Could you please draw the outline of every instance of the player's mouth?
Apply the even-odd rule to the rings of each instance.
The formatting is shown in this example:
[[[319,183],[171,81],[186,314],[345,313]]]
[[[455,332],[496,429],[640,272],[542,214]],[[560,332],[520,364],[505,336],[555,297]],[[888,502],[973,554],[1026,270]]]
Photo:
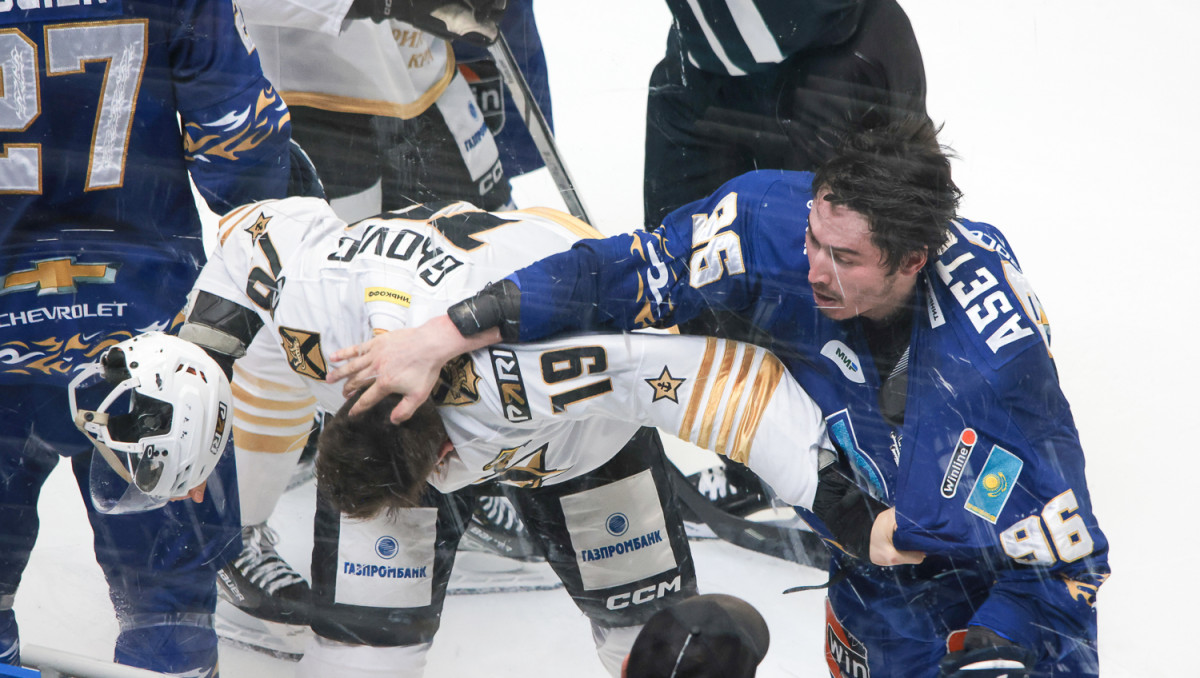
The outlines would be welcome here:
[[[823,292],[816,288],[813,288],[813,294],[816,304],[821,307],[830,307],[840,305],[840,299],[836,297]]]

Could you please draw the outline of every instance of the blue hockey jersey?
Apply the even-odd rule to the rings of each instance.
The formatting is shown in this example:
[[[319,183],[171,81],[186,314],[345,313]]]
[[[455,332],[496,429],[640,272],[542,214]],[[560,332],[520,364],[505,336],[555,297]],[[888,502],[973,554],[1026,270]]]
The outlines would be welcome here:
[[[253,200],[286,195],[288,172],[289,113],[262,73],[258,57],[229,0],[91,0],[83,2],[0,2],[0,246],[0,375],[58,380],[75,365],[90,360],[105,341],[124,339],[133,331],[159,328],[180,308],[203,259],[200,219],[189,183],[189,173],[213,210],[220,213]]]
[[[875,582],[873,608],[908,638],[945,637],[935,617],[912,614],[915,597],[940,578],[970,608],[969,619],[1025,646],[1040,649],[1046,662],[1071,651],[1076,639],[1095,640],[1095,592],[1108,574],[1106,539],[1094,517],[1084,475],[1084,457],[1068,404],[1060,389],[1050,349],[1047,318],[1003,235],[991,225],[963,220],[952,225],[950,241],[920,272],[914,302],[903,423],[889,424],[880,410],[880,379],[859,320],[836,322],[819,313],[807,280],[806,217],[812,205],[811,174],[762,170],[733,179],[711,197],[672,212],[659,230],[581,242],[571,249],[511,275],[521,289],[521,340],[532,340],[565,331],[668,326],[694,318],[703,310],[731,311],[770,337],[771,347],[823,410],[832,439],[864,488],[897,510],[896,547],[927,552],[923,565],[884,569],[841,561]],[[800,512],[826,538],[831,536],[811,513]]]

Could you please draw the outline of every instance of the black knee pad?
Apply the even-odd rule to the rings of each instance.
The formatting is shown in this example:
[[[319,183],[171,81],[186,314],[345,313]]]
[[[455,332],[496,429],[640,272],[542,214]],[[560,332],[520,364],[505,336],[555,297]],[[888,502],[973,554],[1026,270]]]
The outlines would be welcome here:
[[[347,521],[318,494],[312,569],[313,610],[311,628],[317,635],[340,642],[383,647],[414,645],[431,641],[440,624],[440,617],[457,545],[477,499],[470,492],[445,495],[431,489],[425,494],[425,506],[366,521]]]

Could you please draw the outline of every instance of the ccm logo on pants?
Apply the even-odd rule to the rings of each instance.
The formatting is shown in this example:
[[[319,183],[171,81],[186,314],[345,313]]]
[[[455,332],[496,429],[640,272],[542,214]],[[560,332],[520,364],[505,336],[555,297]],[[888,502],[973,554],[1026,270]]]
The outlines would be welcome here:
[[[671,592],[679,592],[681,588],[681,578],[678,574],[674,579],[668,582],[662,582],[638,589],[630,593],[621,593],[609,597],[606,603],[607,608],[611,610],[619,610],[634,605],[644,604],[662,597]]]

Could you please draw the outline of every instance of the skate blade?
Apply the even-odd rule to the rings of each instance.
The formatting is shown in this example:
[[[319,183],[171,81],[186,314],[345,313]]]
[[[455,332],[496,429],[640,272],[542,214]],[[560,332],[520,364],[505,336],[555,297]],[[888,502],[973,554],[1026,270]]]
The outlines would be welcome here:
[[[261,620],[244,612],[224,599],[218,599],[213,625],[220,642],[236,647],[295,662],[302,658],[306,644],[311,635],[308,627],[289,625]]]

